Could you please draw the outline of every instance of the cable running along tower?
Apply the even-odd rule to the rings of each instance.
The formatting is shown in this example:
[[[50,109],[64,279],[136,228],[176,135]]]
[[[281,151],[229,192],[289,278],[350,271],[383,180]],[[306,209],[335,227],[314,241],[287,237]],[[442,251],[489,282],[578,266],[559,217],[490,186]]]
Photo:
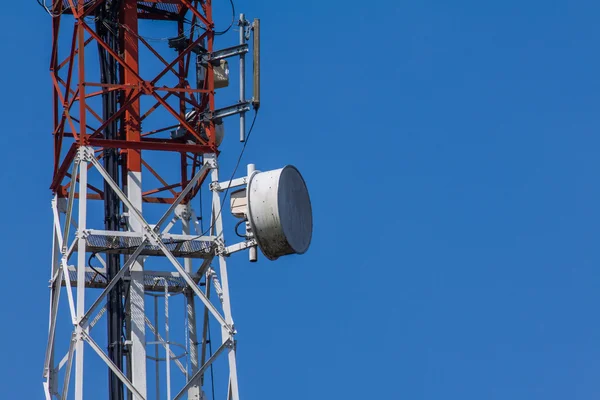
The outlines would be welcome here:
[[[106,397],[110,400],[140,399],[239,399],[235,328],[230,302],[228,259],[231,254],[246,251],[251,262],[258,259],[258,248],[267,259],[306,252],[312,236],[312,212],[307,188],[298,170],[292,166],[261,172],[249,163],[243,177],[235,177],[247,138],[246,115],[254,112],[250,132],[254,126],[260,103],[260,23],[235,14],[230,26],[219,32],[215,27],[211,0],[36,0],[50,16],[52,23],[51,77],[52,81],[54,160],[51,185],[54,221],[50,284],[49,330],[43,372],[45,399],[81,399]],[[239,86],[239,100],[217,105],[214,93],[227,90],[230,80]],[[234,25],[239,31],[239,45],[217,49],[216,40]],[[226,167],[231,176],[220,176],[219,155],[222,150],[239,156],[237,165]],[[239,222],[227,230],[242,238],[236,243],[226,244],[224,227],[230,214]],[[225,120],[229,126],[239,119],[239,138],[225,135]],[[251,95],[246,99],[246,58],[251,61]],[[239,66],[239,77],[230,76],[230,63]],[[154,39],[157,30],[170,32],[160,40]]]

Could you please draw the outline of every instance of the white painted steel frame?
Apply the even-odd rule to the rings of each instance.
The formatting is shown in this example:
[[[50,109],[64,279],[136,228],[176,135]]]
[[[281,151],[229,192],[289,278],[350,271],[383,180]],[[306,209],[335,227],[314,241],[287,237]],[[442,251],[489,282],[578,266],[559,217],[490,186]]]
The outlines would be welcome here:
[[[150,225],[144,217],[139,200],[141,176],[129,177],[128,182],[128,195],[114,182],[94,155],[92,147],[80,147],[73,165],[72,177],[80,176],[78,182],[74,180],[67,200],[53,197],[52,210],[54,218],[52,255],[50,277],[50,301],[48,339],[43,371],[45,399],[69,399],[69,382],[74,381],[74,399],[84,400],[84,343],[88,345],[133,394],[136,400],[146,400],[146,350],[145,327],[148,320],[144,310],[144,273],[141,253],[147,244],[158,247],[177,273],[161,271],[161,275],[177,275],[185,280],[187,287],[185,291],[188,326],[188,342],[192,370],[185,386],[177,390],[176,400],[187,394],[189,399],[202,399],[201,378],[208,367],[223,353],[227,353],[229,370],[228,399],[239,400],[233,320],[231,310],[226,258],[228,253],[245,249],[247,245],[243,244],[226,247],[223,236],[222,205],[218,183],[218,166],[215,154],[205,155],[203,166],[155,225]],[[88,229],[87,206],[87,190],[88,174],[96,170],[122,201],[131,219],[130,226],[134,232],[102,232],[124,236],[133,235],[142,237],[143,241],[127,259],[119,272],[98,296],[86,288],[86,274],[89,270],[86,257],[86,235],[100,230]],[[129,273],[133,274],[137,271],[141,274],[131,280],[142,284],[131,290],[130,296],[138,296],[134,302],[141,310],[141,323],[137,322],[137,345],[132,346],[134,365],[131,380],[111,362],[108,356],[92,337],[90,330],[105,312],[105,307],[100,307],[115,284]],[[194,211],[187,205],[181,204],[187,194],[209,170],[212,178],[212,235],[203,235],[198,229]],[[176,240],[206,240],[212,242],[218,250],[209,258],[202,260],[202,264],[194,274],[192,259],[185,257],[183,267],[162,241],[168,236]],[[66,293],[71,321],[67,322],[72,331],[68,338],[69,350],[59,363],[55,364],[55,343],[61,339],[56,336],[58,321],[58,312],[63,289]],[[220,323],[222,335],[221,347],[205,362],[207,323],[210,314]],[[202,331],[202,365],[199,361],[195,296],[203,303],[205,316]],[[208,297],[211,282],[219,296],[221,313]],[[206,294],[195,284],[194,277],[207,273]],[[182,222],[182,235],[167,234],[177,220]],[[219,275],[209,266],[215,255],[219,260]],[[76,270],[77,284],[72,288],[69,269]],[[170,340],[166,337],[167,359],[175,358],[168,346]],[[65,370],[61,388],[58,381],[58,372]],[[92,304],[86,308],[86,295],[93,295]],[[69,264],[75,250],[77,254],[75,267]],[[192,224],[200,236],[190,236]],[[156,327],[155,339],[162,341]],[[103,266],[105,261],[96,254]],[[72,226],[77,230],[72,236]],[[77,209],[74,203],[77,196]]]

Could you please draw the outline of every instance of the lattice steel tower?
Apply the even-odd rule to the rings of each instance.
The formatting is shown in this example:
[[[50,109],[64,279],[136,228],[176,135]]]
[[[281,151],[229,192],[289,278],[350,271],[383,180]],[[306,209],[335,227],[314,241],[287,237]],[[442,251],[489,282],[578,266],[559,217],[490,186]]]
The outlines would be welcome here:
[[[224,118],[232,116],[240,117],[240,142],[246,139],[245,113],[259,110],[259,20],[247,21],[242,14],[231,23],[239,28],[239,45],[217,50],[214,39],[230,30],[216,31],[210,0],[37,0],[52,17],[51,73],[53,88],[54,130],[54,165],[52,171],[53,251],[51,264],[49,330],[44,369],[45,398],[107,398],[111,400],[165,398],[204,399],[208,368],[221,368],[224,378],[210,386],[222,384],[215,397],[239,400],[236,360],[236,332],[231,314],[227,259],[231,253],[248,250],[250,261],[256,261],[258,247],[268,259],[308,250],[312,229],[310,202],[302,176],[292,167],[261,173],[249,164],[246,177],[219,181],[218,154],[224,135]],[[215,92],[229,86],[229,61],[239,60],[239,102],[218,109],[215,104]],[[241,242],[227,246],[223,232],[223,207],[229,193],[231,210],[246,230]],[[253,59],[252,95],[245,99],[246,53]],[[203,226],[201,205],[196,211],[191,204],[204,193],[211,217]],[[221,337],[210,343],[211,321]],[[171,32],[157,41],[156,26]],[[102,374],[94,362],[108,367],[108,382]],[[244,148],[229,139],[230,150],[238,152]],[[161,21],[158,26],[141,20]],[[172,311],[180,303],[179,313]]]

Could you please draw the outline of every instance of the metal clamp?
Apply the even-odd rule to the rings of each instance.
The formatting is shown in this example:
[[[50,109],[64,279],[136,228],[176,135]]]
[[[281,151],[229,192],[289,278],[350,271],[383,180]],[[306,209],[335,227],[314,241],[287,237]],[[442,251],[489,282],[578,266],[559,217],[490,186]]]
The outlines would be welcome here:
[[[217,255],[222,255],[226,256],[227,254],[227,248],[224,241],[223,241],[222,237],[217,237],[214,241],[214,245],[216,246],[215,253]]]
[[[242,186],[246,184],[247,184],[248,178],[249,177],[241,177],[243,178],[238,178],[220,183],[221,182],[214,182],[209,185],[211,191],[215,191],[222,192],[231,188]]]
[[[223,59],[240,55],[248,52],[248,44],[242,44],[215,51],[211,53],[203,53],[198,56],[198,62],[204,65],[210,63],[214,65],[218,64],[219,61]]]
[[[227,247],[222,250],[222,255],[227,256],[228,256],[236,252],[242,251],[257,246],[257,241],[254,239],[250,239],[243,242],[241,242]]]
[[[211,112],[206,112],[202,114],[202,119],[205,121],[213,120],[226,117],[233,115],[250,111],[251,107],[250,108],[251,102],[247,101],[240,103],[234,105],[215,110]]]

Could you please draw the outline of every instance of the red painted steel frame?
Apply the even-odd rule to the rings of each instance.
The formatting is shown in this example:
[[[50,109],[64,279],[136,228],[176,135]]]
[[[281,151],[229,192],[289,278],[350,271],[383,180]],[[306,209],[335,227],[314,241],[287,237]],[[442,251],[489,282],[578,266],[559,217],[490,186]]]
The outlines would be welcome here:
[[[58,16],[52,19],[52,47],[50,67],[53,89],[54,129],[54,163],[51,189],[60,196],[67,196],[74,178],[69,173],[79,146],[93,146],[100,158],[104,148],[119,148],[123,159],[123,172],[147,170],[163,186],[145,190],[143,198],[145,202],[170,203],[200,167],[201,154],[218,151],[214,136],[215,129],[212,121],[202,123],[207,136],[201,136],[197,129],[185,119],[186,109],[208,107],[212,112],[215,108],[213,70],[209,63],[205,89],[192,88],[187,78],[195,54],[193,50],[204,41],[208,51],[213,52],[214,31],[211,0],[144,0],[144,3],[155,3],[156,7],[143,6],[136,0],[124,0],[121,12],[121,54],[117,54],[108,46],[88,23],[89,18],[106,0],[54,0],[53,11]],[[172,37],[185,34],[184,15],[191,19],[188,41],[184,49],[174,52],[176,56],[170,60],[159,52],[139,34],[138,19],[151,19],[171,21],[176,28]],[[102,84],[99,77],[89,72],[95,71],[97,60],[87,55],[96,52],[96,46],[101,46],[121,67],[122,84]],[[175,152],[180,154],[180,180],[170,183],[157,172],[160,168],[144,158],[144,152]],[[100,102],[92,100],[105,93],[118,90],[121,99],[116,112],[110,119],[103,120]],[[139,54],[142,45],[164,68],[157,76],[141,77]],[[166,110],[172,118],[163,126],[153,126],[144,132],[144,121],[158,109]],[[152,137],[157,134],[182,127],[195,138],[195,144],[179,139]],[[122,140],[104,139],[104,128],[116,120],[121,120],[124,134]],[[173,88],[158,83],[168,73],[176,76],[177,84]],[[103,199],[103,192],[88,184],[89,199]],[[144,96],[153,99],[154,105],[142,111],[140,99]],[[68,41],[61,36],[61,24],[73,30]],[[67,44],[68,56],[60,60],[59,49]],[[199,191],[202,180],[189,195],[188,201]],[[178,98],[176,108],[168,102]],[[150,197],[155,194],[170,195],[167,197]],[[161,7],[168,13],[160,12]]]

